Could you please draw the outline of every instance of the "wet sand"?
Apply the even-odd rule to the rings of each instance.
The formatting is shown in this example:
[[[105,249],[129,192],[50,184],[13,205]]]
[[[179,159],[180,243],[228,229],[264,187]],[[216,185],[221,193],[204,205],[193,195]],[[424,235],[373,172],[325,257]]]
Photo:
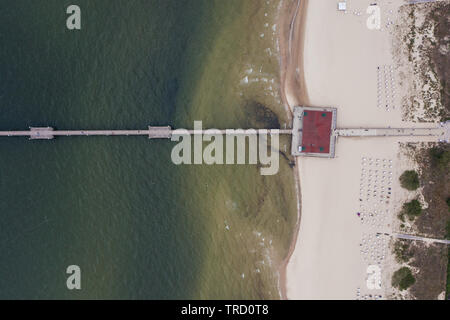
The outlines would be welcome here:
[[[304,31],[306,20],[306,12],[308,4],[308,0],[298,0],[296,1],[284,1],[281,10],[279,18],[279,24],[280,68],[281,96],[283,103],[287,106],[290,111],[290,118],[292,118],[293,107],[297,105],[308,104],[308,99],[303,71],[303,49]],[[298,168],[298,159],[296,159],[296,165],[294,169],[297,195],[297,221],[292,242],[287,255],[280,267],[280,279],[281,295],[283,299],[287,299],[287,290],[286,286],[287,280],[287,265],[294,251],[299,232],[301,216],[301,206],[300,202],[301,192],[300,180]]]

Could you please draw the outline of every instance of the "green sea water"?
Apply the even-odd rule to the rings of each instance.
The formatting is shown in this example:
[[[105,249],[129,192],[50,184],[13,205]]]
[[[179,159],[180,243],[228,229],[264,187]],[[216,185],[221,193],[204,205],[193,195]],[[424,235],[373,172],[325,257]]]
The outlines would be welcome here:
[[[49,141],[29,141],[25,138],[1,138],[0,144],[0,298],[7,299],[242,299],[279,298],[279,263],[286,256],[296,221],[296,200],[293,173],[285,153],[290,148],[288,139],[280,142],[280,172],[273,176],[262,176],[256,165],[209,166],[205,165],[174,165],[170,157],[174,142],[136,137],[62,137]],[[23,130],[31,126],[50,126],[60,129],[144,129],[149,125],[170,125],[175,128],[192,128],[194,120],[202,120],[205,128],[285,127],[285,111],[279,98],[276,23],[279,0],[90,0],[0,0],[0,130]],[[82,30],[70,32],[66,27],[66,8],[71,4],[79,4],[82,14]],[[80,266],[82,290],[69,291],[66,286],[66,267],[73,264]]]

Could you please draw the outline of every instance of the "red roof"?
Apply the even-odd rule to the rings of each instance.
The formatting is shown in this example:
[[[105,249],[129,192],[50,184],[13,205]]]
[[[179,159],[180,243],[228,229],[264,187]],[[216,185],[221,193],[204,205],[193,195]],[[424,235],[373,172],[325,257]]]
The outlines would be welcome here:
[[[302,152],[307,153],[325,153],[325,154],[330,152],[330,140],[331,132],[333,112],[319,111],[305,110],[303,116],[302,145]]]

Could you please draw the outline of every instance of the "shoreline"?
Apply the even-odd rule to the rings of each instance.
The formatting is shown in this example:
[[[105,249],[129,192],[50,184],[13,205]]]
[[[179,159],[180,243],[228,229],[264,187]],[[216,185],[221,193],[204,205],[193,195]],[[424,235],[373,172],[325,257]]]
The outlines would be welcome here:
[[[306,16],[309,0],[298,0],[295,2],[288,3],[284,2],[282,10],[279,20],[280,30],[279,35],[280,43],[280,81],[281,97],[284,104],[288,106],[291,112],[293,107],[300,104],[309,104],[309,99],[304,75],[303,60],[303,55],[306,21]]]
[[[280,81],[281,97],[284,105],[289,108],[288,116],[291,120],[294,106],[300,104],[308,104],[308,98],[306,85],[303,70],[303,54],[307,7],[308,7],[308,0],[298,0],[295,2],[287,3],[283,2],[279,20],[280,30],[279,34],[280,44]],[[301,187],[298,167],[299,165],[298,158],[295,158],[294,177],[297,200],[297,217],[296,224],[290,246],[287,255],[279,267],[281,300],[287,300],[287,267],[292,256],[295,250],[300,228],[301,216]],[[292,53],[292,48],[298,49]],[[293,62],[293,56],[298,58]],[[295,6],[296,10],[289,10]]]

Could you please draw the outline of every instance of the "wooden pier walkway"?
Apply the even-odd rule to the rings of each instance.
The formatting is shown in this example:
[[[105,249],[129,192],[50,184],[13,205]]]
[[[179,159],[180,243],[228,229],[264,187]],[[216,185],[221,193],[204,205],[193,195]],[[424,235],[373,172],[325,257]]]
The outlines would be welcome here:
[[[293,122],[294,129],[205,129],[183,130],[185,129],[174,130],[169,126],[149,126],[144,130],[56,130],[51,127],[32,127],[28,130],[16,131],[0,131],[0,137],[27,137],[32,140],[50,140],[60,136],[66,137],[75,136],[146,136],[150,139],[169,139],[173,136],[188,135],[230,135],[234,136],[269,135],[292,135],[292,156],[304,155],[317,156],[317,154],[303,153],[297,150],[302,141],[302,136],[308,134],[314,138],[317,134],[317,128],[309,129],[310,132],[305,133],[301,124],[304,110],[298,107]],[[395,136],[434,137],[437,142],[444,142],[448,143],[450,139],[450,121],[426,128],[359,128],[339,129],[335,128],[335,118],[336,112],[332,109],[333,119],[331,127],[328,133],[330,141],[330,152],[323,156],[334,158],[334,146],[337,137],[391,137]],[[323,114],[327,109],[320,109]]]
[[[434,137],[437,142],[442,142],[449,143],[450,139],[450,121],[446,121],[438,124],[432,124],[427,127],[405,128],[369,128],[371,129],[363,128],[335,129],[334,135],[341,137],[412,137]]]
[[[446,135],[446,127],[438,127],[436,128],[386,128],[356,129],[337,129],[335,132],[337,136],[342,137],[379,137],[408,136],[424,137],[429,136],[442,137],[443,139]]]
[[[197,135],[217,134],[230,135],[275,134],[288,135],[292,134],[292,129],[220,129],[184,130],[172,130],[170,126],[158,127],[149,126],[147,130],[55,130],[50,127],[31,127],[30,130],[22,131],[0,131],[0,137],[28,137],[33,140],[47,140],[55,138],[57,136],[147,136],[151,139],[170,139],[173,134],[180,135],[184,134]]]

